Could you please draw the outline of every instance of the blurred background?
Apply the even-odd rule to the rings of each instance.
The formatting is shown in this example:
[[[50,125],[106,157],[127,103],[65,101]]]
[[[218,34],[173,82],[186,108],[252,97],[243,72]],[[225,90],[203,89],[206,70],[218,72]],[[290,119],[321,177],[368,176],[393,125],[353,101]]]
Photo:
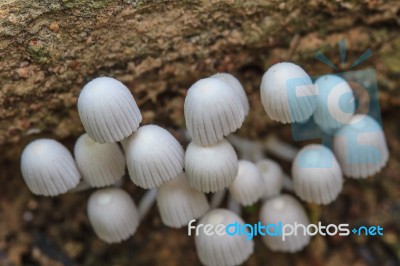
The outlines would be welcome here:
[[[400,2],[375,0],[353,1],[313,0],[309,1],[176,1],[90,0],[2,0],[0,7],[0,265],[200,265],[195,249],[193,238],[187,236],[186,228],[178,230],[168,228],[162,224],[156,206],[152,209],[134,236],[122,244],[108,245],[98,239],[90,227],[86,214],[86,204],[91,191],[69,193],[53,198],[32,196],[22,179],[19,166],[22,149],[31,140],[41,137],[55,138],[71,149],[76,139],[83,131],[76,108],[77,97],[83,85],[95,77],[110,76],[118,79],[130,88],[143,114],[143,124],[154,123],[167,128],[183,142],[180,131],[184,127],[183,104],[187,89],[197,80],[219,72],[230,72],[242,82],[250,101],[251,111],[238,135],[253,140],[263,140],[270,134],[277,134],[281,139],[298,147],[318,140],[303,142],[292,142],[291,127],[270,121],[262,107],[259,92],[261,77],[268,67],[280,61],[290,61],[299,64],[312,76],[338,72],[372,69],[376,71],[383,125],[391,155],[387,166],[378,174],[365,180],[346,179],[343,192],[336,201],[327,206],[305,204],[311,220],[327,223],[349,223],[353,225],[381,225],[384,229],[384,237],[314,237],[309,246],[301,252],[293,255],[271,252],[257,237],[254,253],[245,265],[400,265],[400,122],[398,115],[400,108]],[[247,223],[257,222],[260,204],[243,210],[243,217]],[[136,187],[127,179],[123,186],[137,203],[145,191]],[[339,40],[347,40],[347,60],[342,65],[338,45]],[[316,52],[323,53],[337,66],[336,70],[315,59]],[[373,56],[355,67],[350,66],[369,48]],[[290,175],[290,162],[279,161],[285,172]]]

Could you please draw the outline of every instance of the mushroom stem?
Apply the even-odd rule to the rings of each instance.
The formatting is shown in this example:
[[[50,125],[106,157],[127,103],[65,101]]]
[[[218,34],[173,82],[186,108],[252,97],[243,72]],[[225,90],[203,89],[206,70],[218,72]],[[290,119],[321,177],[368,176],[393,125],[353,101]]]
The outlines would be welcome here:
[[[285,190],[292,192],[294,191],[294,187],[292,178],[290,177],[286,174],[284,174],[283,179],[283,186]]]
[[[227,205],[228,209],[232,211],[238,215],[241,216],[242,209],[239,203],[235,200],[233,198],[231,194],[228,195],[228,200]]]
[[[146,216],[153,205],[156,199],[157,193],[157,189],[151,189],[147,191],[140,201],[138,205],[138,208],[139,218],[141,222]]]
[[[214,209],[220,206],[226,194],[226,189],[223,189],[214,193],[213,194],[211,198],[210,205],[210,209]]]
[[[280,140],[276,135],[270,134],[266,139],[264,143],[263,144],[264,149],[268,152],[279,158],[290,162],[293,161],[298,150],[294,147],[291,145]]]
[[[264,158],[263,148],[261,143],[257,141],[253,141],[239,137],[235,135],[231,134],[227,138],[230,143],[235,147],[238,152],[240,159],[245,160],[256,162]]]

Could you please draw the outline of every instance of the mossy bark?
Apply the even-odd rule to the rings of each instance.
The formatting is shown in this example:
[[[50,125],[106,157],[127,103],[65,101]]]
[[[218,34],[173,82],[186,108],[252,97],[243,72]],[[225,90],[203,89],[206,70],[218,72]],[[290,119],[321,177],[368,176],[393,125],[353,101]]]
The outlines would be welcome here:
[[[77,114],[76,103],[80,90],[86,82],[97,76],[112,76],[127,84],[132,91],[144,115],[144,123],[152,122],[176,128],[184,126],[182,106],[186,89],[196,80],[219,71],[232,72],[245,84],[253,109],[247,123],[251,125],[254,136],[262,133],[269,122],[261,107],[258,90],[261,77],[266,68],[276,61],[287,60],[297,62],[312,74],[328,73],[333,71],[313,58],[317,51],[323,51],[335,63],[341,65],[337,42],[345,38],[348,44],[346,69],[366,48],[371,48],[375,55],[357,68],[374,67],[377,71],[383,109],[387,110],[400,104],[400,94],[396,90],[399,85],[400,65],[400,38],[398,34],[400,3],[388,1],[329,1],[325,0],[299,1],[171,1],[62,0],[56,1],[6,0],[0,3],[0,145],[18,142],[27,135],[42,132],[57,138],[75,136],[84,131]]]

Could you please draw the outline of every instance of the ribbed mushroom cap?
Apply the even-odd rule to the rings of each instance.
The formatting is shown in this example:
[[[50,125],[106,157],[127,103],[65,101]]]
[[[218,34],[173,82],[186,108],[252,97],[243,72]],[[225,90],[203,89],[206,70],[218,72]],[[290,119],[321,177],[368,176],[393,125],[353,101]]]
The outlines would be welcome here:
[[[97,236],[102,240],[108,243],[118,243],[127,239],[135,233],[139,223],[139,216],[135,205],[132,199],[128,194],[128,193],[118,188],[105,188],[96,191],[90,196],[87,209],[89,220]]]
[[[340,165],[345,176],[356,178],[366,178],[380,171],[387,163],[389,156],[389,152],[384,133],[380,125],[372,117],[361,114],[356,114],[349,122],[349,124],[340,129],[335,135],[334,140],[334,151],[338,159]]]
[[[100,144],[91,139],[87,134],[82,134],[74,145],[74,154],[79,169],[84,180],[92,187],[102,187],[114,184],[117,181],[125,174],[125,158],[117,143],[110,143]]]
[[[288,224],[295,225],[295,223],[304,225],[306,228],[309,224],[309,220],[305,211],[300,202],[293,197],[287,194],[285,194],[266,200],[261,209],[260,218],[262,224],[277,224],[282,221],[282,225]],[[304,230],[299,228],[296,235],[293,234],[285,237],[285,241],[283,241],[281,236],[272,236],[268,234],[262,238],[267,247],[274,251],[288,252],[293,253],[299,251],[309,244],[310,238],[308,234],[304,235]]]
[[[244,120],[245,114],[240,98],[228,83],[216,78],[206,78],[198,81],[192,85],[187,94],[184,105],[184,113],[188,132],[194,142],[200,145],[207,146],[215,144],[229,134],[240,128]]]
[[[198,255],[202,264],[209,266],[239,265],[248,259],[253,252],[254,248],[254,244],[253,240],[247,240],[245,235],[241,234],[229,235],[225,231],[220,234],[206,235],[202,227],[199,231],[199,235],[196,235],[195,239],[195,243]],[[236,222],[241,225],[245,224],[241,218],[231,211],[224,209],[214,209],[205,215],[198,223],[207,226],[208,224],[216,226],[220,224],[227,226],[229,224]]]
[[[238,173],[233,183],[229,186],[229,190],[232,196],[236,201],[242,205],[246,206],[251,205],[257,201],[263,196],[265,184],[264,183],[259,170],[255,164],[249,161],[243,160],[239,160],[238,165]]]
[[[219,73],[212,75],[211,78],[217,78],[228,83],[238,96],[239,97],[243,107],[245,114],[245,116],[247,116],[249,112],[249,102],[245,91],[242,85],[238,79],[231,74],[227,73]]]
[[[266,112],[271,119],[277,121],[284,123],[303,122],[310,118],[315,110],[317,105],[315,96],[316,92],[311,79],[307,73],[300,67],[292,63],[286,62],[278,63],[270,67],[263,76],[261,84],[261,100]]]
[[[183,172],[184,158],[184,150],[178,141],[164,128],[154,125],[147,125],[139,128],[135,134],[130,138],[126,150],[127,164],[131,180],[137,185],[146,189],[158,187],[162,184],[176,177]]]
[[[185,156],[185,169],[190,186],[199,191],[206,192],[206,193],[221,190],[229,186],[233,182],[237,175],[238,171],[238,159],[235,151],[229,142],[224,139],[213,146],[202,147],[192,142],[188,145]]]
[[[316,124],[326,133],[330,134],[345,125],[350,120],[354,113],[356,108],[353,91],[347,81],[336,75],[329,74],[320,77],[315,81],[315,85],[318,89],[318,95],[316,96],[317,102],[317,107],[313,115],[313,118]]]
[[[323,145],[311,144],[313,145],[308,145],[301,149],[296,156],[292,166],[292,173],[295,193],[304,201],[320,204],[328,204],[335,200],[342,190],[343,186],[343,177],[341,169],[332,151]]]
[[[267,198],[279,195],[282,189],[284,180],[283,177],[283,173],[282,169],[278,163],[272,160],[268,159],[264,159],[257,162],[257,166],[261,174],[261,176],[263,180],[264,186],[264,190],[263,194],[264,198]]]
[[[187,226],[190,220],[198,218],[204,215],[209,210],[209,204],[204,193],[195,190],[189,186],[186,175],[182,174],[172,180],[164,184],[158,189],[157,196],[157,203],[163,223],[168,226],[175,228],[181,228],[179,227]]]
[[[137,130],[142,119],[139,109],[133,97],[128,88],[119,81],[115,79],[107,77],[100,77],[91,81],[84,86],[78,98],[78,110],[80,118],[87,134],[94,140],[99,143],[114,142],[120,141]]]
[[[28,144],[23,151],[21,158],[21,169],[22,175],[28,187],[33,194],[47,196],[55,196],[64,193],[78,185],[80,178],[80,174],[71,153],[60,143],[51,139],[37,139]]]

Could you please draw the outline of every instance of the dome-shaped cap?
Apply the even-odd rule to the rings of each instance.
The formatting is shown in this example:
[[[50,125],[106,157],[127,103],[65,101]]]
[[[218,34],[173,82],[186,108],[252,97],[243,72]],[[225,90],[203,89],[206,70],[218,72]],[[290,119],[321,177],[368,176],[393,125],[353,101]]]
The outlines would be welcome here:
[[[234,180],[238,172],[238,159],[235,151],[229,142],[224,139],[222,141],[212,146],[203,147],[191,142],[187,148],[185,156],[185,169],[190,186],[199,191],[206,192],[206,193],[221,190],[229,186]]]
[[[33,194],[47,196],[55,196],[64,193],[78,185],[80,178],[80,174],[71,153],[60,143],[51,139],[38,139],[26,145],[21,157],[21,169],[22,175],[28,187]]]
[[[240,98],[231,87],[228,83],[216,78],[206,78],[198,81],[188,90],[184,105],[184,113],[188,132],[194,142],[204,146],[212,145],[223,139],[223,137],[240,128],[244,120],[245,114]]]
[[[366,178],[380,171],[387,163],[389,156],[389,152],[384,133],[380,125],[372,117],[362,114],[356,114],[349,122],[348,124],[335,133],[334,142],[334,151],[338,159],[340,165],[345,176],[356,178]]]
[[[249,102],[245,91],[242,85],[238,79],[231,74],[227,73],[219,73],[212,75],[211,78],[217,78],[228,83],[234,91],[238,96],[242,104],[245,114],[245,116],[247,116],[249,112]]]
[[[139,223],[139,216],[135,205],[132,199],[128,194],[128,193],[118,188],[105,188],[96,191],[90,196],[87,209],[89,220],[97,236],[102,240],[108,243],[118,243],[127,239],[135,233]]]
[[[257,162],[257,166],[261,174],[262,180],[263,178],[264,187],[263,198],[267,198],[279,195],[282,189],[284,181],[283,177],[283,173],[282,169],[278,163],[272,160],[268,159],[264,159]]]
[[[94,140],[99,143],[114,142],[120,141],[137,130],[142,119],[139,109],[133,97],[128,88],[119,81],[115,79],[107,77],[101,77],[93,80],[86,84],[79,95],[78,102],[78,110],[80,118],[87,134]]]
[[[311,144],[313,145],[308,145],[301,149],[296,156],[292,166],[292,173],[295,192],[302,200],[319,204],[328,204],[337,198],[343,187],[343,178],[341,169],[332,151],[323,145]]]
[[[292,63],[286,62],[278,63],[270,67],[263,76],[261,84],[261,100],[265,110],[270,119],[284,123],[302,122],[308,120],[312,115],[315,110],[317,105],[315,96],[316,92],[312,81],[308,74],[300,67]]]
[[[207,212],[209,208],[209,204],[204,193],[197,191],[190,187],[185,174],[182,174],[172,180],[164,184],[158,189],[157,196],[157,203],[163,223],[170,227],[179,228],[185,226],[187,226],[190,220],[199,218]]]
[[[204,230],[199,229],[199,235],[196,235],[195,240],[196,249],[200,260],[204,265],[210,266],[239,265],[246,261],[254,251],[254,243],[252,239],[247,240],[245,234],[228,235],[225,230],[219,234],[216,233],[211,235],[205,234]],[[229,224],[236,223],[243,225],[245,224],[241,218],[231,211],[224,209],[214,209],[205,215],[199,222],[199,224],[218,226],[219,225],[224,225],[225,227]]]
[[[260,218],[262,224],[273,224],[277,225],[281,222],[284,225],[289,224],[293,226],[297,223],[305,226],[306,228],[309,224],[309,220],[305,211],[300,202],[290,195],[285,194],[266,200],[261,209]],[[288,252],[293,253],[299,251],[309,244],[310,238],[309,234],[304,235],[304,231],[300,226],[295,236],[294,234],[285,237],[284,241],[281,236],[272,236],[268,234],[263,236],[263,240],[267,247],[274,251]]]
[[[92,187],[102,187],[114,184],[117,181],[125,174],[125,158],[117,143],[109,143],[101,144],[91,139],[87,134],[83,134],[77,140],[74,147],[74,154],[76,162],[84,180]]]
[[[154,125],[147,125],[139,128],[135,134],[130,138],[126,150],[126,154],[127,164],[131,180],[140,187],[148,189],[157,187],[166,182],[176,177],[183,172],[184,158],[184,150],[178,141],[164,128]]]
[[[229,187],[229,190],[232,196],[236,201],[242,205],[246,206],[251,205],[257,201],[263,196],[264,192],[264,183],[259,170],[255,164],[249,161],[243,160],[239,160],[238,165],[238,174],[233,182]]]
[[[352,117],[356,109],[353,91],[347,81],[336,75],[329,74],[319,77],[314,83],[318,91],[318,95],[316,96],[317,102],[317,107],[313,115],[313,118],[316,124],[326,133],[330,134],[345,125]]]

